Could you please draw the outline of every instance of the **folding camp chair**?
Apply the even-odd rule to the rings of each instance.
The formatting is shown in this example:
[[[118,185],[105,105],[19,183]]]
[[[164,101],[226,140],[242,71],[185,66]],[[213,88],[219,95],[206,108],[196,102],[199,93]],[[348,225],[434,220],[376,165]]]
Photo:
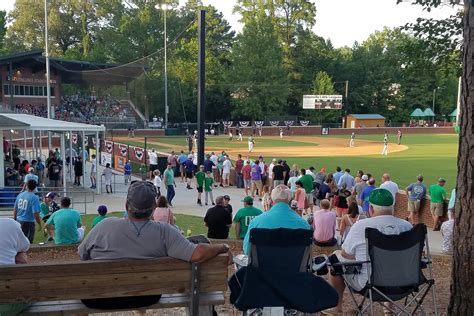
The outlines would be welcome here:
[[[265,307],[282,307],[287,311],[291,310],[309,313],[314,313],[337,305],[338,297],[337,292],[324,279],[311,274],[311,256],[312,234],[311,230],[303,229],[288,229],[284,228],[272,229],[253,228],[250,232],[249,262],[247,267],[240,268],[228,283],[231,290],[231,302],[245,314],[255,309],[260,310]]]
[[[331,263],[331,273],[336,274],[350,274],[358,273],[361,269],[367,269],[369,279],[365,287],[360,291],[356,291],[344,280],[353,301],[357,307],[359,316],[368,311],[374,316],[373,303],[378,303],[397,315],[414,315],[418,310],[425,315],[422,304],[427,294],[431,291],[434,307],[434,314],[438,315],[435,287],[435,282],[432,276],[432,263],[427,234],[427,227],[423,224],[417,224],[409,231],[396,235],[386,235],[374,228],[366,228],[365,235],[366,241],[367,261],[361,262],[352,262]],[[356,299],[356,294],[363,295],[362,300],[358,303]],[[428,278],[425,277],[422,271],[426,267],[428,271]],[[425,258],[423,252],[426,245]],[[345,269],[340,269],[341,265]]]

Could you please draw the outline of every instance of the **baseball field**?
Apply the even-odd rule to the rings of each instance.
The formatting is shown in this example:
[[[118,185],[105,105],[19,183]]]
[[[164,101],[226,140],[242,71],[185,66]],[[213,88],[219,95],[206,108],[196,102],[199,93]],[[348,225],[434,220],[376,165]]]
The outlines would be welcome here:
[[[246,157],[256,158],[262,154],[268,164],[274,158],[287,160],[289,165],[297,164],[301,168],[314,167],[318,170],[324,166],[329,171],[334,171],[337,165],[343,168],[350,168],[353,174],[360,169],[367,173],[371,173],[378,181],[383,173],[387,172],[391,174],[393,181],[397,182],[401,188],[416,180],[417,174],[422,174],[427,185],[434,183],[440,177],[447,178],[446,188],[448,192],[454,187],[457,172],[458,134],[404,134],[402,140],[402,145],[397,145],[396,135],[389,135],[389,151],[388,156],[382,156],[383,140],[383,135],[358,135],[353,148],[349,148],[349,136],[286,136],[281,139],[277,137],[255,137],[255,145],[252,153],[248,154],[248,135],[243,137],[243,141],[237,141],[235,137],[231,140],[223,136],[208,136],[206,140],[206,153],[213,151],[220,152],[224,149],[234,160],[239,153]],[[184,136],[164,136],[147,139],[147,149],[153,148],[162,153],[166,153],[183,150],[187,153],[187,144]],[[121,137],[113,141],[144,147],[144,137],[136,137],[132,139]]]

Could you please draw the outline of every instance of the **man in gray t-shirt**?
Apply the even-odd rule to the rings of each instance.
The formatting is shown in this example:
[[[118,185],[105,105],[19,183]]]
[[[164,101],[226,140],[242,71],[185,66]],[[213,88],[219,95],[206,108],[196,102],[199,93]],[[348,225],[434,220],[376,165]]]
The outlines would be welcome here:
[[[182,236],[179,231],[170,225],[152,221],[150,218],[156,206],[156,198],[157,192],[155,186],[151,183],[139,181],[132,184],[129,188],[126,201],[127,218],[107,218],[95,226],[78,248],[79,255],[82,260],[108,260],[131,259],[149,259],[169,256],[189,262],[201,262],[211,259],[219,254],[230,252],[229,260],[231,264],[232,257],[227,244],[201,244],[195,245]],[[92,300],[83,300],[85,305],[92,308],[108,308],[127,301],[127,307],[142,307],[155,303],[159,300],[160,296],[144,296],[146,297],[119,298]]]
[[[352,194],[356,196],[357,200],[358,203],[361,204],[361,195],[364,190],[368,185],[368,181],[369,179],[367,175],[362,175],[361,180],[360,182],[359,182],[354,186]]]

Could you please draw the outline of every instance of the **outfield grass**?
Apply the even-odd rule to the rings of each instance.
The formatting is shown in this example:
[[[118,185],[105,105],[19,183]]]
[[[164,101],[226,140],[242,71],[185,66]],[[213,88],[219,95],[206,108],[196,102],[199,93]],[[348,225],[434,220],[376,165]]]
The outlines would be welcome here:
[[[207,234],[207,227],[205,226],[201,217],[179,214],[174,214],[176,218],[176,223],[182,231],[186,234],[190,229],[192,235]],[[92,225],[92,220],[98,215],[82,215],[81,218],[84,226],[86,226],[86,234],[91,231]],[[34,243],[37,244],[41,242],[45,242],[46,238],[44,237],[42,232],[36,232],[35,235]],[[120,212],[115,212],[107,214],[110,216],[117,217],[122,217],[124,213]],[[231,235],[234,236],[233,232],[232,230]]]

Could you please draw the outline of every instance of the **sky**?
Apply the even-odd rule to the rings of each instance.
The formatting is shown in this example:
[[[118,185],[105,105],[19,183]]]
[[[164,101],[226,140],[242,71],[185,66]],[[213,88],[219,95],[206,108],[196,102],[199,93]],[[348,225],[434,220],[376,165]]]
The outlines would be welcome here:
[[[378,30],[382,30],[385,26],[390,27],[395,27],[403,25],[409,22],[415,22],[418,17],[430,17],[438,19],[445,18],[455,13],[456,9],[446,5],[430,12],[423,11],[422,6],[416,6],[406,2],[397,5],[395,0],[312,0],[316,5],[317,10],[316,23],[314,29],[315,33],[324,38],[330,39],[335,47],[352,46],[355,41],[362,42],[371,34]],[[238,32],[242,30],[242,26],[239,22],[240,16],[232,12],[236,1],[232,0],[203,0],[205,5],[211,4],[221,11],[229,22],[234,30]],[[0,10],[12,10],[15,0],[0,0]],[[181,4],[186,0],[180,0]]]

